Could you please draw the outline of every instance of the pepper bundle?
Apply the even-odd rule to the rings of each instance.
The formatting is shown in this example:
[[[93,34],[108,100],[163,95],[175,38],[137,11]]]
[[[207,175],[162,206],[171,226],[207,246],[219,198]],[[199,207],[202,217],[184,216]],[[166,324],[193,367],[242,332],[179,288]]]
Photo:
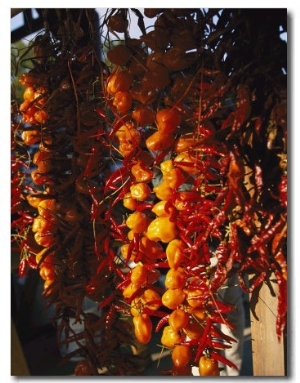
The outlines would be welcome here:
[[[22,117],[22,138],[27,146],[40,145],[32,160],[37,167],[27,176],[35,184],[34,188],[23,187],[21,198],[25,196],[32,209],[24,209],[31,218],[22,228],[35,243],[29,254],[35,254],[48,297],[64,316],[74,298],[78,305],[73,310],[78,317],[81,313],[81,301],[85,295],[94,299],[104,311],[103,318],[93,318],[92,329],[101,331],[102,341],[87,342],[90,326],[81,337],[86,340],[85,357],[91,373],[107,364],[114,365],[120,375],[132,360],[129,354],[118,368],[109,358],[116,360],[115,350],[119,344],[132,344],[132,337],[126,335],[128,319],[132,319],[134,335],[140,343],[149,344],[154,331],[161,332],[161,344],[172,351],[172,369],[166,373],[177,375],[190,375],[192,366],[197,364],[204,375],[217,375],[216,368],[201,367],[219,361],[235,368],[234,364],[222,356],[221,350],[229,347],[234,340],[219,331],[219,323],[231,326],[226,316],[234,308],[218,296],[231,273],[237,273],[242,287],[246,292],[254,292],[274,272],[279,288],[276,335],[281,336],[286,324],[286,294],[287,278],[286,255],[287,226],[286,117],[286,76],[276,68],[242,61],[229,44],[227,32],[216,45],[217,34],[225,19],[230,21],[226,28],[238,42],[241,34],[249,37],[249,51],[256,56],[260,42],[247,36],[254,20],[241,11],[186,9],[145,9],[143,14],[134,8],[142,34],[139,39],[130,38],[129,9],[108,10],[103,22],[111,34],[119,38],[118,44],[109,44],[106,65],[100,60],[91,44],[81,46],[74,40],[66,51],[65,42],[60,47],[65,54],[44,62],[21,79],[26,88],[20,110]],[[143,21],[144,16],[153,19],[152,32],[146,32]],[[250,273],[254,275],[247,287],[245,281]],[[116,326],[118,318],[125,319],[118,330]],[[262,84],[260,70],[268,74]],[[28,252],[20,262],[29,260]],[[57,40],[48,43],[57,47]],[[42,187],[42,191],[35,191],[36,186]],[[271,27],[276,23],[268,18]],[[58,65],[63,69],[57,74]]]

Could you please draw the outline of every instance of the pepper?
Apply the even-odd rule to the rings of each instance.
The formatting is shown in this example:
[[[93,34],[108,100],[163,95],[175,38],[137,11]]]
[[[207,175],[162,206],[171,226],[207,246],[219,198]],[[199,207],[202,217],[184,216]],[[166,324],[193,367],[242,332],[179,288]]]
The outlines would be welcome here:
[[[204,355],[200,357],[199,364],[199,370],[200,376],[219,376],[220,374],[217,360],[214,359],[210,357]]]
[[[150,187],[146,183],[142,182],[140,182],[130,186],[130,192],[132,197],[138,201],[143,201],[147,199],[150,195],[152,191]]]
[[[157,241],[162,241],[163,243],[167,243],[176,238],[177,234],[177,231],[175,223],[170,221],[169,217],[167,217],[161,216],[163,217],[158,217],[152,221],[149,225],[147,230],[146,235],[150,240]]]
[[[149,224],[149,220],[147,216],[143,213],[138,211],[136,211],[130,215],[129,216],[126,221],[126,225],[127,225],[129,229],[136,233],[141,233],[147,230],[147,228]]]
[[[178,239],[174,239],[168,243],[166,250],[166,254],[167,258],[170,268],[174,268],[174,269],[178,268],[184,256],[184,250],[186,246],[182,240]]]
[[[152,180],[153,176],[153,171],[145,165],[142,161],[139,161],[131,167],[131,172],[135,178],[136,182],[149,182]]]
[[[159,185],[153,188],[153,190],[156,195],[156,197],[160,199],[160,200],[164,200],[166,201],[170,199],[172,195],[172,188],[163,180]]]
[[[160,166],[161,170],[163,174],[164,181],[169,187],[174,189],[177,188],[183,184],[187,178],[188,175],[181,169],[178,167],[174,167],[174,165],[172,160],[167,160],[163,162],[162,162]]]

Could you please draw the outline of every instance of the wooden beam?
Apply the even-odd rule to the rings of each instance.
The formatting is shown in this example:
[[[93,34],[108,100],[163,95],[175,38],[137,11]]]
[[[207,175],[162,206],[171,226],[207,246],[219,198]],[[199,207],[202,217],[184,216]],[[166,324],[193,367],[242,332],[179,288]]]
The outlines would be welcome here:
[[[268,286],[265,282],[260,289],[257,296],[252,295],[250,302],[251,311],[250,316],[251,324],[252,342],[253,364],[253,376],[286,376],[286,370],[285,339],[283,334],[279,342],[276,332],[276,317],[277,309],[278,287],[275,278],[270,278],[270,282]]]

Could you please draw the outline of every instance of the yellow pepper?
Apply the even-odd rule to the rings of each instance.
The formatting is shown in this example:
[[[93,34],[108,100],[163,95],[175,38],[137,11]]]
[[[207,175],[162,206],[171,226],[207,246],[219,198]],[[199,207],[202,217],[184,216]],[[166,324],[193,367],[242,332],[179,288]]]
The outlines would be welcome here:
[[[128,209],[133,211],[137,209],[138,204],[137,200],[133,198],[130,192],[129,192],[125,194],[123,198],[123,206]]]
[[[158,198],[161,200],[165,200],[166,201],[171,198],[172,194],[172,188],[170,188],[168,184],[164,181],[162,181],[159,185],[153,188],[153,190],[157,197]]]
[[[167,212],[165,208],[166,206],[167,201],[163,200],[155,204],[151,210],[151,211],[159,217],[162,216],[170,216],[170,212]]]
[[[177,231],[175,223],[170,221],[168,216],[167,218],[163,216],[162,217],[158,217],[152,221],[149,225],[147,229],[146,236],[151,240],[156,241],[160,241],[164,243],[167,243],[171,241],[176,238],[177,234],[178,234]]]
[[[150,195],[152,191],[148,184],[141,182],[134,184],[130,187],[130,191],[132,198],[136,199],[138,201],[143,201],[147,199]]]
[[[172,268],[177,269],[179,266],[184,256],[184,250],[186,247],[183,241],[179,239],[174,239],[168,243],[166,250],[166,254],[167,258],[170,268]]]

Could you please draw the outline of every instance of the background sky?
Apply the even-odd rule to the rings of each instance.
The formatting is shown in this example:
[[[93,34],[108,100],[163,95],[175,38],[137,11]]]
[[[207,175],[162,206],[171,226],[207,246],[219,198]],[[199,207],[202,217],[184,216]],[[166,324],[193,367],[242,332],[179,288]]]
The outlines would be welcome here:
[[[138,26],[137,25],[137,18],[136,16],[132,11],[130,15],[131,19],[131,29],[130,33],[132,38],[138,38],[141,36],[141,32]],[[22,12],[11,18],[10,28],[12,32],[14,30],[16,29],[24,24],[24,20]],[[100,20],[104,15],[107,8],[96,8],[96,10],[99,15]],[[145,28],[150,27],[153,23],[153,19],[144,18]],[[38,15],[34,8],[31,9],[33,9],[32,14],[33,19],[38,17]],[[25,37],[29,40],[36,35],[37,31],[31,35]],[[144,9],[142,8],[137,8],[142,11]]]

